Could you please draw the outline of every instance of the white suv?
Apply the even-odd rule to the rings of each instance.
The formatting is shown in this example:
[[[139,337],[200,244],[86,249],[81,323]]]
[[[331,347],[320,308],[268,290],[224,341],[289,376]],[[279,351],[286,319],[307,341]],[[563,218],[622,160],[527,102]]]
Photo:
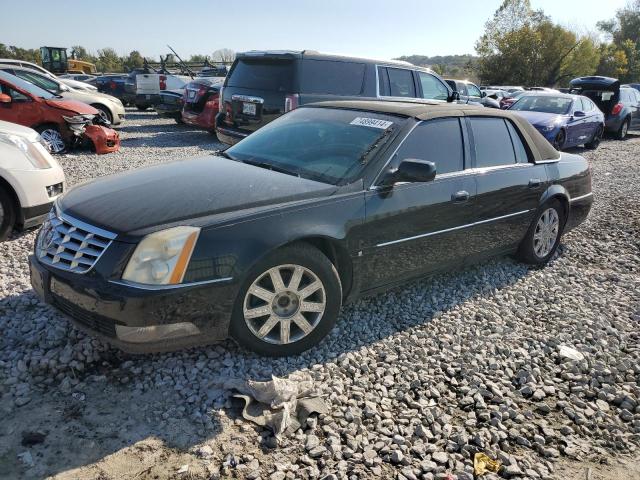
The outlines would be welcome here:
[[[38,134],[35,130],[9,122],[0,121],[0,241],[6,239],[14,227],[27,228],[39,225],[45,218],[53,203],[65,190],[65,180],[62,168],[42,144]]]

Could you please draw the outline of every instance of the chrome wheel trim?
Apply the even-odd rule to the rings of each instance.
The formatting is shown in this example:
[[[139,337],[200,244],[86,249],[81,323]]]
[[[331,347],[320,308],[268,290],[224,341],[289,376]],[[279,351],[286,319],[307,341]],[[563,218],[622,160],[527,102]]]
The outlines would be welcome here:
[[[534,231],[533,242],[534,253],[539,258],[545,258],[552,250],[558,237],[560,224],[557,211],[553,208],[547,208],[539,218]]]
[[[243,302],[243,317],[248,328],[259,340],[272,344],[281,345],[297,342],[309,335],[319,325],[326,308],[326,293],[324,285],[317,275],[305,267],[293,264],[285,264],[271,268],[257,277],[248,289]]]
[[[627,121],[626,120],[623,124],[621,133],[621,137],[622,139],[626,138],[628,131],[629,126],[629,122]]]
[[[61,134],[57,130],[53,129],[46,129],[41,132],[40,135],[42,139],[48,147],[49,151],[52,153],[60,153],[64,150],[66,146],[63,138]]]
[[[98,111],[98,115],[103,121],[109,125],[111,124],[111,120],[109,114],[102,108],[93,107],[96,108]]]

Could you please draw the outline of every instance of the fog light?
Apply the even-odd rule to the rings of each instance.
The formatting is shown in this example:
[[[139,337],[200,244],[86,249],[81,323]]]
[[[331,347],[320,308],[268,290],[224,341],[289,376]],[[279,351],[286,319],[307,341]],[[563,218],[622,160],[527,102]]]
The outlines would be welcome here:
[[[116,325],[116,332],[117,336],[120,340],[132,343],[140,343],[155,342],[168,339],[200,334],[200,330],[191,322],[180,322],[171,324],[161,325],[157,325],[146,327],[132,327]]]
[[[49,197],[54,197],[59,195],[63,193],[63,183],[58,183],[58,184],[47,186],[46,189],[47,193]]]

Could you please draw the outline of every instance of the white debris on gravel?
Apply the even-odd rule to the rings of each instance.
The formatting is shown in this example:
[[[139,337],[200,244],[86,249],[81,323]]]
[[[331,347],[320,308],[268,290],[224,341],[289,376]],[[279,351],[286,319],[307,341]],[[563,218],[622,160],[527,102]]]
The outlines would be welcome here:
[[[561,456],[579,458],[616,453],[637,453],[640,442],[640,194],[640,136],[624,142],[606,141],[594,152],[582,152],[591,162],[596,203],[587,222],[565,238],[556,258],[545,269],[532,269],[505,258],[417,282],[345,307],[333,332],[321,345],[296,358],[266,360],[242,350],[230,341],[211,347],[151,356],[127,356],[73,329],[62,315],[37,300],[31,290],[26,259],[34,243],[35,231],[17,235],[0,246],[0,392],[4,415],[19,411],[35,400],[81,391],[89,398],[105,381],[132,392],[162,391],[161,408],[147,413],[159,429],[168,429],[176,421],[195,424],[204,438],[214,429],[214,415],[233,411],[224,383],[229,378],[262,379],[299,372],[310,374],[332,413],[308,420],[295,436],[277,444],[270,435],[242,429],[249,444],[259,442],[271,453],[263,458],[241,457],[247,478],[370,478],[393,477],[403,479],[473,479],[473,455],[479,451],[503,462],[500,478],[553,478],[553,464]],[[208,152],[220,147],[209,134],[186,129],[146,114],[128,112],[121,153],[102,156],[79,154],[60,159],[70,184],[128,169]],[[198,450],[194,457],[210,457],[209,448]]]

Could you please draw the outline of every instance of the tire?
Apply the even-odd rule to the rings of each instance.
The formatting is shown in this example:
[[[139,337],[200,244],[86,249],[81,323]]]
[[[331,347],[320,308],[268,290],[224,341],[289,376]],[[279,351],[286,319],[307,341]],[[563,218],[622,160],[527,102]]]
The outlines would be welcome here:
[[[558,248],[564,228],[566,219],[565,208],[559,200],[552,199],[540,207],[535,217],[518,249],[518,258],[522,261],[529,264],[541,266],[546,264],[550,259]],[[549,226],[548,235],[543,231],[545,222]],[[555,229],[551,228],[554,222],[556,226]],[[546,219],[554,221],[548,223]]]
[[[180,125],[183,125],[184,123],[184,122],[181,117],[174,117],[175,122]]]
[[[67,146],[65,141],[61,134],[57,125],[53,124],[39,126],[35,129],[41,136],[47,145],[51,154],[59,154],[63,153],[67,150]]]
[[[590,142],[584,144],[585,148],[592,150],[593,150],[597,149],[602,139],[603,134],[605,129],[601,126],[599,126],[595,133]]]
[[[109,109],[105,106],[100,104],[91,105],[98,110],[100,116],[103,120],[108,122],[110,124],[114,123],[113,122],[113,116]]]
[[[318,344],[333,328],[341,306],[342,290],[338,273],[328,258],[318,250],[306,244],[298,244],[275,250],[252,267],[242,284],[235,302],[230,323],[230,335],[242,346],[261,355],[273,357],[296,355]],[[273,278],[282,280],[280,289],[274,286]],[[291,286],[297,280],[297,286]],[[311,285],[317,285],[315,291]]]
[[[561,151],[566,141],[566,134],[564,130],[560,130],[560,132],[559,132],[554,140],[553,145],[556,150]]]
[[[0,242],[6,240],[14,228],[17,214],[16,210],[16,206],[10,195],[0,186]]]
[[[621,140],[625,139],[627,137],[628,129],[629,131],[630,119],[626,118],[622,123],[620,127],[616,133],[615,136],[616,139]]]
[[[146,111],[150,108],[149,107],[148,105],[137,104],[135,105],[137,109],[137,110],[142,111]]]

